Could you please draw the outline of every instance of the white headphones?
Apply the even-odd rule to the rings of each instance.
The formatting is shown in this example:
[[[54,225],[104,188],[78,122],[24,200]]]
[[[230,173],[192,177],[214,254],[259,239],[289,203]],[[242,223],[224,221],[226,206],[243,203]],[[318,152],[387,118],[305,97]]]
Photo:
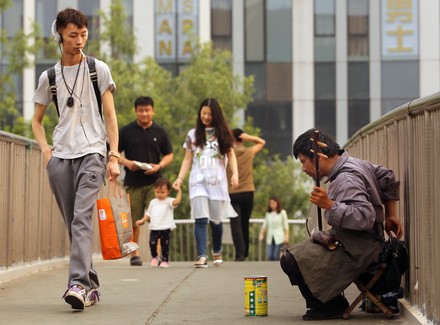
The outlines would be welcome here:
[[[63,41],[62,36],[56,29],[56,22],[57,20],[55,19],[52,24],[51,30],[53,39],[57,44],[61,44]]]

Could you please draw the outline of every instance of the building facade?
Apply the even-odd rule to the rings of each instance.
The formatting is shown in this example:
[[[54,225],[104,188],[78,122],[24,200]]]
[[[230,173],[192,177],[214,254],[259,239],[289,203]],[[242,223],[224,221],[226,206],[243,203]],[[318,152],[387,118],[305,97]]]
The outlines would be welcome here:
[[[139,50],[132,61],[137,62],[146,57],[154,57],[158,63],[175,74],[184,66],[192,52],[189,34],[195,34],[202,42],[213,41],[213,46],[233,52],[234,73],[247,76],[254,75],[256,92],[253,101],[244,113],[252,116],[256,126],[260,128],[270,150],[283,156],[291,154],[292,140],[309,128],[316,127],[333,135],[341,145],[360,128],[393,109],[416,98],[438,92],[440,84],[440,6],[437,0],[123,0],[128,22],[132,27],[138,41]],[[85,13],[92,23],[89,27],[90,38],[97,38],[98,10],[108,12],[112,0],[12,0],[13,4],[0,18],[1,27],[11,35],[21,28],[30,30],[31,22],[36,21],[41,25],[45,37],[51,38],[51,25],[57,12],[67,7],[77,8]],[[25,71],[22,77],[17,79],[19,104],[27,121],[33,116],[32,96],[40,73],[53,64],[53,59],[46,59],[43,53],[36,57],[36,67]]]

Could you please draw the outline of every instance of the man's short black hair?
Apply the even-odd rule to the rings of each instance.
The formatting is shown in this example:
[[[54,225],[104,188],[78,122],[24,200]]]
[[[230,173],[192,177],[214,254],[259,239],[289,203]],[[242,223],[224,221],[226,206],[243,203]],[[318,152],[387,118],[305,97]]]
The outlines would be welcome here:
[[[314,154],[312,150],[314,146],[313,140],[315,132],[318,129],[313,128],[300,135],[296,140],[293,145],[293,155],[297,160],[300,153],[312,159],[314,158]],[[341,154],[341,149],[338,143],[330,136],[321,132],[319,141],[325,143],[327,146],[327,148],[321,148],[321,152],[330,158],[336,155]]]
[[[154,109],[154,103],[153,99],[149,96],[141,96],[137,98],[134,103],[134,108],[136,109],[137,106],[146,106],[151,105]]]
[[[243,142],[243,141],[240,137],[241,134],[245,132],[242,129],[238,128],[234,128],[232,131],[232,133],[234,137],[236,142]]]

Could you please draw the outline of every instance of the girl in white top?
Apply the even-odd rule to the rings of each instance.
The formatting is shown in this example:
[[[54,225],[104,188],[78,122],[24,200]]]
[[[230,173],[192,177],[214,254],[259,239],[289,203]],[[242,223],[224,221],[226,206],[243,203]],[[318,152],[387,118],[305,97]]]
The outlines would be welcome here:
[[[288,220],[286,211],[282,209],[281,204],[278,198],[270,197],[268,209],[266,213],[264,222],[259,235],[259,240],[263,240],[265,232],[267,232],[266,237],[266,251],[267,259],[272,261],[279,260],[280,256],[280,249],[282,245],[288,243]]]
[[[173,185],[174,189],[180,189],[186,175],[190,168],[189,191],[191,210],[191,215],[195,222],[194,232],[196,241],[198,256],[194,267],[207,267],[207,225],[209,221],[212,230],[213,256],[213,263],[216,267],[223,263],[221,256],[222,237],[223,229],[221,221],[225,218],[237,216],[230,203],[228,191],[228,182],[226,174],[226,165],[229,163],[232,172],[231,181],[232,186],[238,186],[238,175],[236,158],[233,149],[234,139],[224,117],[219,102],[211,97],[201,102],[198,114],[196,128],[189,131],[184,144],[185,154],[178,176]]]
[[[171,183],[166,179],[162,177],[156,180],[154,184],[155,199],[151,200],[149,205],[144,214],[143,218],[135,222],[137,226],[143,225],[145,222],[149,222],[150,234],[149,244],[152,257],[151,266],[169,267],[169,252],[171,231],[176,228],[173,212],[175,207],[179,205],[181,201],[181,190],[176,188],[177,192],[176,198],[169,197],[171,190]],[[162,256],[159,263],[158,252],[158,242],[160,241]]]

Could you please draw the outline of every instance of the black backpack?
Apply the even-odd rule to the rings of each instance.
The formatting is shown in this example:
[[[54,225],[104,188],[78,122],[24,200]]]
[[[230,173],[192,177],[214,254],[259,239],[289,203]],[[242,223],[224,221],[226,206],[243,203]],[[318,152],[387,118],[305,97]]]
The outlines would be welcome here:
[[[400,289],[401,279],[405,272],[407,272],[409,265],[409,257],[408,250],[404,241],[398,240],[395,238],[391,238],[382,243],[382,251],[379,257],[380,262],[386,263],[387,267],[380,277],[371,288],[372,293],[381,295],[395,291]],[[360,276],[360,280],[365,284],[369,282],[374,275],[371,273],[365,273]]]
[[[102,106],[101,97],[98,84],[98,77],[95,65],[95,58],[90,56],[86,56],[86,60],[89,68],[89,73],[91,82],[92,82],[95,93],[99,111],[101,117],[102,119]],[[47,73],[49,81],[51,93],[52,93],[52,98],[56,107],[58,117],[60,116],[59,111],[57,98],[56,79],[55,70],[54,66],[47,69]]]

